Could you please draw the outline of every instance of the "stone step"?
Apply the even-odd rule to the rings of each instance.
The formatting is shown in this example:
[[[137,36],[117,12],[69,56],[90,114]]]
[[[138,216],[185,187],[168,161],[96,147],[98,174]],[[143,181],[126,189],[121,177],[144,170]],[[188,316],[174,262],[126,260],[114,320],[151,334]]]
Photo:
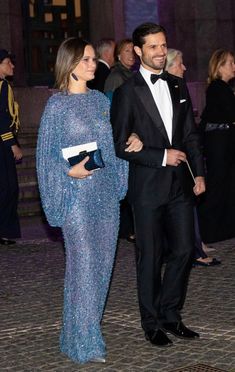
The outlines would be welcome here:
[[[19,201],[18,208],[18,212],[19,216],[35,216],[42,215],[42,209],[40,200],[36,199],[34,200],[30,200],[24,201],[26,200]]]
[[[20,186],[32,186],[37,184],[37,180],[36,169],[34,168],[30,169],[24,168],[26,169],[20,169],[22,170],[18,171],[18,181]]]
[[[22,137],[35,137],[35,139],[38,135],[38,130],[36,130],[32,129],[31,131],[30,127],[28,131],[28,129],[20,130],[19,132],[19,136]]]
[[[35,134],[34,136],[30,135],[23,135],[23,134],[19,136],[19,142],[22,147],[22,148],[27,147],[36,147],[37,141],[37,137]]]
[[[17,164],[17,171],[18,173],[21,172],[22,169],[29,168],[36,168],[36,158],[35,153],[34,155],[30,155],[24,156],[22,160],[18,163]]]
[[[39,200],[40,198],[38,187],[36,183],[33,185],[23,185],[25,186],[20,185],[19,190],[19,200],[21,201],[25,201],[30,199],[35,200]]]
[[[32,146],[26,147],[28,146],[22,146],[23,156],[25,156],[34,155],[34,157],[36,153],[36,149],[35,147],[31,145]]]
[[[17,170],[19,185],[19,199],[18,212],[21,217],[26,216],[37,216],[42,215],[42,210],[39,193],[37,181],[36,168],[36,148],[38,132],[38,126],[32,126],[27,127],[24,132],[23,129],[19,134],[19,143],[21,144],[23,153],[23,157],[22,161],[17,164]]]
[[[39,125],[37,124],[38,125],[31,123],[24,127],[22,127],[19,133],[19,135],[25,134],[27,135],[31,134],[33,135],[37,135],[38,133]]]

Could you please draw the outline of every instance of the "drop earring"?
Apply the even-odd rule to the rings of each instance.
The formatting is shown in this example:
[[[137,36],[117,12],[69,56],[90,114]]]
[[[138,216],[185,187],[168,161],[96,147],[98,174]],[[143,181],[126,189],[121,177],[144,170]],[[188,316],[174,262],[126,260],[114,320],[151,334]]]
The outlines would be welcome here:
[[[71,73],[72,78],[76,81],[78,81],[79,80],[77,76],[73,73]]]

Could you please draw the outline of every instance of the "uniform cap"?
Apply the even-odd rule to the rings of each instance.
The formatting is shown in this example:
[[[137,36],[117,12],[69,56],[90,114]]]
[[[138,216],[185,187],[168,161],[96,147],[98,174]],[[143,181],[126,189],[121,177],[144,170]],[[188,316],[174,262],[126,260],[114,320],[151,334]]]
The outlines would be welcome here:
[[[13,55],[8,51],[4,49],[0,49],[0,63],[6,58],[10,58],[11,60],[14,59],[14,55]]]

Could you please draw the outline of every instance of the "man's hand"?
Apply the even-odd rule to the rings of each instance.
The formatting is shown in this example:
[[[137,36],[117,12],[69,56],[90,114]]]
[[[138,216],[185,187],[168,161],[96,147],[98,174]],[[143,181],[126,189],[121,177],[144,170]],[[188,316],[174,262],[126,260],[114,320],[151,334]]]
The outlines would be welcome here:
[[[132,133],[125,144],[130,145],[124,150],[127,152],[137,152],[141,151],[143,147],[143,143],[142,142],[139,138],[137,134],[133,133]]]
[[[15,160],[17,160],[17,161],[22,159],[22,155],[23,156],[21,148],[17,145],[12,145],[11,147]]]
[[[185,163],[186,159],[186,154],[183,152],[179,150],[171,149],[167,149],[167,153],[166,164],[169,165],[174,166],[178,166],[183,160]]]
[[[205,181],[204,177],[200,177],[202,176],[198,177],[195,177],[195,185],[193,189],[195,195],[199,195],[204,192],[205,192],[206,188],[205,185]]]

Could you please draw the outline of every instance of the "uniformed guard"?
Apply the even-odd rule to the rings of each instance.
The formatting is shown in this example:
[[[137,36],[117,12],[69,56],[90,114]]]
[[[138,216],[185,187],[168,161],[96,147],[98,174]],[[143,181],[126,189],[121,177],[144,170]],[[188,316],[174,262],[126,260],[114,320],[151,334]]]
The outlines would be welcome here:
[[[4,49],[0,49],[0,244],[5,245],[10,245],[15,243],[15,241],[10,239],[18,238],[21,236],[18,216],[17,212],[18,198],[18,182],[16,168],[16,161],[22,160],[22,151],[19,145],[16,137],[19,129],[19,120],[18,105],[14,99],[12,88],[6,78],[13,76],[14,68],[13,57],[11,53]]]

